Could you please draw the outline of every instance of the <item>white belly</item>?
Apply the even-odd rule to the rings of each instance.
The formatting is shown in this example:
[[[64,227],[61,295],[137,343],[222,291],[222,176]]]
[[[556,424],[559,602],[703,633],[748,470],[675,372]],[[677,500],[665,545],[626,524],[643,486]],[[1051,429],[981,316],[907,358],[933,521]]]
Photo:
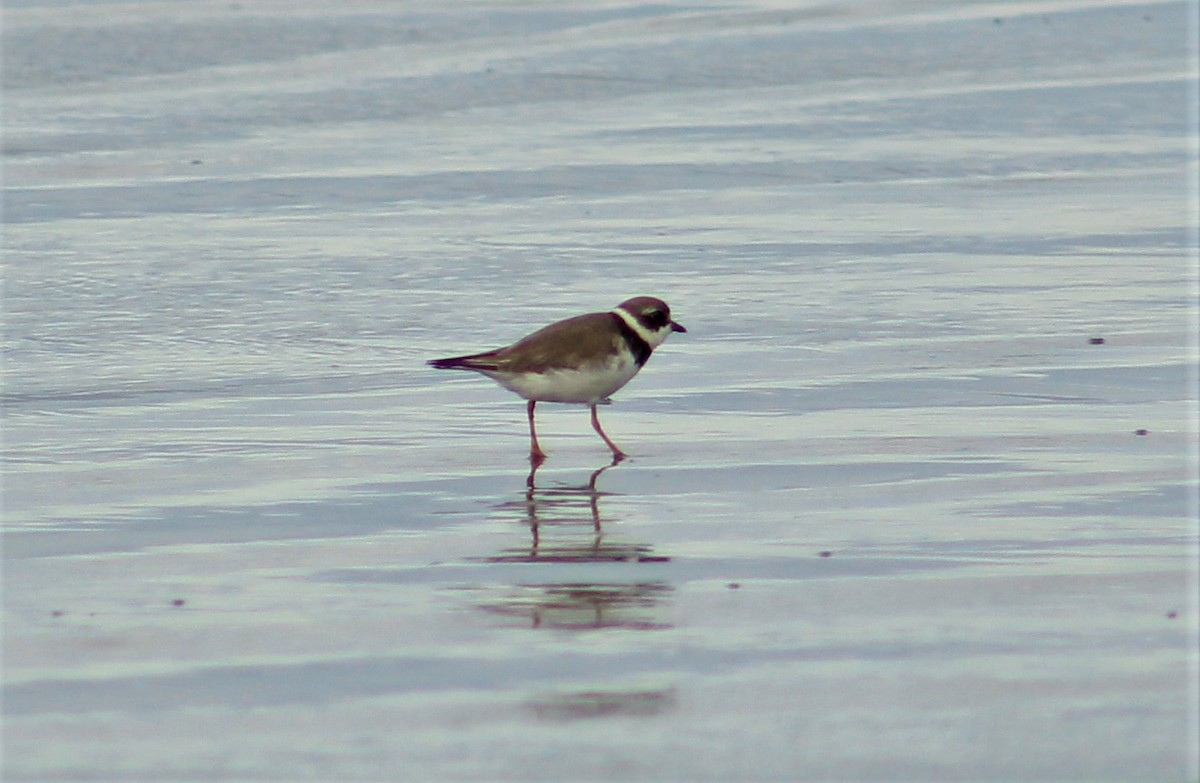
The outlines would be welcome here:
[[[527,373],[512,375],[489,372],[485,373],[506,388],[529,400],[566,403],[594,403],[609,397],[636,375],[640,368],[630,357],[619,357],[605,364],[594,365],[578,370],[555,369],[544,373]]]

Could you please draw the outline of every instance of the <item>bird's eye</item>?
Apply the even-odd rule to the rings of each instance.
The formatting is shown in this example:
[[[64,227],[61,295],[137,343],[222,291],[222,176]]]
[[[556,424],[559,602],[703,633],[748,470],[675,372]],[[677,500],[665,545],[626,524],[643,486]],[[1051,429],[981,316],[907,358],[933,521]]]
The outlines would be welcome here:
[[[645,311],[644,316],[648,325],[655,329],[661,328],[667,324],[669,317],[663,311],[656,309]]]

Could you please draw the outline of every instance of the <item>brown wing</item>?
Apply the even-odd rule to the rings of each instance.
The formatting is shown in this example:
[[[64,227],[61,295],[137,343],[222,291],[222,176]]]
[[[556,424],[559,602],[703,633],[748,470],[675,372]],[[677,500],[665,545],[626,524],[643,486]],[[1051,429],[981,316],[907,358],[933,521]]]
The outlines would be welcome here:
[[[566,366],[570,367],[601,363],[613,348],[619,346],[620,333],[612,328],[616,316],[611,313],[592,313],[559,321],[524,338],[511,346],[492,352],[492,358],[502,369],[515,372],[542,372]]]
[[[596,357],[605,355],[624,338],[610,326],[619,318],[611,313],[592,313],[563,320],[543,328],[507,347],[471,355],[433,360],[427,363],[438,369],[463,369],[487,372],[542,372],[565,366],[577,366],[601,362]]]

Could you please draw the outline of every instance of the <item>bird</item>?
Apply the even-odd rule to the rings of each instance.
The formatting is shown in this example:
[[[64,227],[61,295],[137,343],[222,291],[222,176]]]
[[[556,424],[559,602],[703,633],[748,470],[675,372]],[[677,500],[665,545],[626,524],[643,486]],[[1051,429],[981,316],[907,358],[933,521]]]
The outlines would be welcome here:
[[[638,296],[624,301],[611,311],[585,314],[552,323],[505,347],[470,355],[429,360],[427,364],[438,369],[468,370],[483,374],[526,400],[530,435],[530,460],[539,465],[546,457],[537,437],[535,422],[535,407],[538,402],[585,404],[590,407],[592,426],[611,451],[615,462],[627,456],[602,429],[596,406],[611,402],[610,396],[627,384],[642,368],[654,350],[674,332],[685,333],[687,329],[672,319],[669,307],[663,300],[649,296]]]

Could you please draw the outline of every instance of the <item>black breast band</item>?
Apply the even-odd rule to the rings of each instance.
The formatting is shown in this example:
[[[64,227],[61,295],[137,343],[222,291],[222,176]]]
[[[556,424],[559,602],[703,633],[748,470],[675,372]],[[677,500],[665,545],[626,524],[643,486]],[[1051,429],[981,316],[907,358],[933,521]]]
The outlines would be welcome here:
[[[638,366],[643,366],[652,353],[652,349],[648,342],[644,339],[618,315],[612,312],[611,317],[616,321],[618,329],[634,356],[635,361]]]

